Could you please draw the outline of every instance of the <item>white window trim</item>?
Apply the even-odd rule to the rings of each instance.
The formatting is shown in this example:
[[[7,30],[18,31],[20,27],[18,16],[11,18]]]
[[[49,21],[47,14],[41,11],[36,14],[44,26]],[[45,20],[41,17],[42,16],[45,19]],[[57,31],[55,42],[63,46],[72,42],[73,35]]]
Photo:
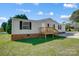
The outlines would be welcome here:
[[[29,24],[26,24],[28,25],[23,24],[24,22],[22,22],[22,29],[23,29],[27,30],[26,29],[29,30],[30,28],[30,24],[29,23],[31,22],[25,22]],[[25,28],[23,28],[23,26],[29,27],[25,29]]]

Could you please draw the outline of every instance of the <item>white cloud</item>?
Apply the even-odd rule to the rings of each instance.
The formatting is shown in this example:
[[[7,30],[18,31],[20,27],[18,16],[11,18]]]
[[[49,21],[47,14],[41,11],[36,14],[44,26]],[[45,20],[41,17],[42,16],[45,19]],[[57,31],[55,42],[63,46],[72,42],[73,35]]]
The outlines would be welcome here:
[[[21,5],[25,3],[16,3],[17,5]]]
[[[36,14],[40,15],[51,16],[55,14],[53,12],[49,12],[45,13],[42,11],[40,11]]]
[[[28,9],[28,10],[25,11],[29,13],[32,11]]]
[[[8,18],[2,17],[0,17],[0,20],[6,20]]]
[[[49,12],[49,14],[51,17],[54,13],[53,12]]]
[[[32,11],[28,9],[29,10],[23,9],[16,9],[17,11],[25,13],[30,13]]]
[[[77,8],[77,5],[73,3],[66,3],[65,2],[64,7],[71,8]]]
[[[32,3],[37,6],[40,4],[38,3]]]
[[[68,18],[72,15],[61,15],[60,18],[63,19],[70,19]]]
[[[41,15],[45,14],[41,11],[40,11],[36,14]]]
[[[4,17],[0,17],[0,27],[3,22],[7,22],[8,19]]]

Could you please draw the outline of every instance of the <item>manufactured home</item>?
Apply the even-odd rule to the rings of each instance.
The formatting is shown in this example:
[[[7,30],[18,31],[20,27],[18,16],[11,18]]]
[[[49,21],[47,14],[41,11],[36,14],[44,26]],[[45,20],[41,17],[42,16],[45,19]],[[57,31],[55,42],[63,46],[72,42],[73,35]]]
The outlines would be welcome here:
[[[42,34],[55,34],[59,32],[65,32],[65,26],[60,24],[54,20],[50,18],[48,18],[37,20],[33,20],[27,19],[29,20],[25,19],[21,19],[13,18],[12,21],[12,40],[22,39],[25,38],[38,37]]]

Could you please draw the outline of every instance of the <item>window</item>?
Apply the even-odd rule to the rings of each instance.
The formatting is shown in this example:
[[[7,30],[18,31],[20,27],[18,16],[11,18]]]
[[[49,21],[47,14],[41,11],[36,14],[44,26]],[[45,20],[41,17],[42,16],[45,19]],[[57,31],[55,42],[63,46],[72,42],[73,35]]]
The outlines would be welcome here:
[[[25,29],[30,29],[30,23],[28,22],[23,22],[22,24],[22,28]]]
[[[62,28],[61,25],[58,25],[58,29],[61,29]]]
[[[31,22],[24,22],[20,21],[20,29],[31,29]]]

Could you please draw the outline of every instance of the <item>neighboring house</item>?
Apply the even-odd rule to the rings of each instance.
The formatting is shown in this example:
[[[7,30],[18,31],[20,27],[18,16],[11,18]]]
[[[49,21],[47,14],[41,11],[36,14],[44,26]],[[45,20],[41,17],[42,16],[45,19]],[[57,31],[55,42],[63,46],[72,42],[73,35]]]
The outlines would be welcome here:
[[[46,28],[44,27],[51,28],[49,27],[54,28],[59,32],[65,32],[65,26],[60,24],[53,20],[54,19],[49,18],[38,20],[31,20],[27,19],[29,20],[23,19],[17,19],[13,18],[12,21],[12,40],[22,39],[25,38],[38,37],[40,36],[40,31],[41,29],[39,28]]]
[[[71,22],[70,25],[75,31],[79,31],[79,23],[75,22]]]

